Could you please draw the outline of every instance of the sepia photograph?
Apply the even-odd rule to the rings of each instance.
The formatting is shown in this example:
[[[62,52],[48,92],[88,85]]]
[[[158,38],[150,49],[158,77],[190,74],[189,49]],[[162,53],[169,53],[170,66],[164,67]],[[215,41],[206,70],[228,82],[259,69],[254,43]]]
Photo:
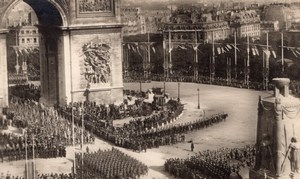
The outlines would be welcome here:
[[[300,0],[129,0],[0,0],[0,179],[300,179],[300,101]]]

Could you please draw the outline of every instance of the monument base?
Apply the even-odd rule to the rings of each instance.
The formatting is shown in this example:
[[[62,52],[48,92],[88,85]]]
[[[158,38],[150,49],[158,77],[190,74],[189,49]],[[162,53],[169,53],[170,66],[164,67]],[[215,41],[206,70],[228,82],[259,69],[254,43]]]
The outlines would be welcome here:
[[[278,176],[273,176],[268,172],[270,171],[258,170],[250,169],[249,174],[249,178],[252,179],[287,179],[300,178],[300,175],[298,174],[294,174],[294,173],[290,175]]]

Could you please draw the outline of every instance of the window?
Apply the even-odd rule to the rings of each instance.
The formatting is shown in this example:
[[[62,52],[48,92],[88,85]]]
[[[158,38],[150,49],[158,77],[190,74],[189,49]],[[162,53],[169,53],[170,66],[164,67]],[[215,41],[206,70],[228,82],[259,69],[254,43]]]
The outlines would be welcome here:
[[[28,37],[27,39],[27,43],[30,43],[30,39]]]
[[[32,34],[36,34],[37,33],[36,30],[31,31],[34,33]]]
[[[25,31],[21,30],[21,34],[24,34],[24,32]]]
[[[34,40],[34,43],[37,43],[37,38],[32,39]]]
[[[30,33],[29,30],[26,30],[26,34],[29,34]]]
[[[22,43],[25,43],[25,39],[23,37],[22,39]]]

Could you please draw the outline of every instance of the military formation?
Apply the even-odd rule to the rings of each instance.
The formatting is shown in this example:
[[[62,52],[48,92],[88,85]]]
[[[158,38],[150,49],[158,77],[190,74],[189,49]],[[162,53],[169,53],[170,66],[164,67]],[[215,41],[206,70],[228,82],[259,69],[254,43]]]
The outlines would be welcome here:
[[[186,159],[173,158],[169,159],[165,162],[165,170],[175,176],[179,178],[186,179],[228,179],[234,176],[241,178],[239,172],[242,167],[249,167],[254,165],[255,159],[255,155],[256,151],[254,146],[250,145],[241,148],[235,148],[231,149],[227,148],[223,148],[216,150],[208,150],[197,153],[197,154]]]
[[[144,164],[113,147],[112,150],[104,150],[106,151],[99,150],[96,152],[88,153],[84,153],[83,157],[83,161],[81,154],[76,154],[76,175],[78,179],[109,179],[122,178],[127,179],[131,178],[132,179],[137,178],[148,173],[148,167]],[[83,166],[82,163],[83,162]]]
[[[83,139],[83,143],[94,143],[95,135],[115,145],[133,150],[139,152],[145,152],[150,148],[158,148],[159,146],[175,144],[179,142],[185,142],[185,133],[206,128],[218,123],[225,121],[228,115],[224,113],[217,114],[209,117],[185,123],[181,123],[173,124],[181,115],[184,109],[182,104],[177,100],[170,99],[164,106],[158,110],[153,108],[157,105],[144,102],[145,93],[141,92],[126,91],[127,96],[132,96],[137,99],[129,105],[130,98],[119,106],[115,105],[98,105],[92,102],[74,103],[64,106],[55,106],[55,108],[47,108],[41,104],[29,99],[26,94],[33,95],[38,88],[33,88],[26,86],[27,91],[20,97],[10,97],[10,108],[5,111],[6,117],[5,122],[23,131],[21,136],[14,136],[10,133],[7,137],[3,137],[1,152],[4,160],[17,160],[24,159],[24,147],[28,146],[27,156],[33,156],[33,152],[32,148],[34,148],[36,158],[42,158],[65,157],[66,153],[65,147],[73,143],[72,122],[74,119],[74,141],[77,145],[81,143],[81,127],[84,127]],[[118,150],[113,148],[111,151],[99,151],[92,153],[85,153],[83,160],[83,168],[81,165],[81,154],[77,155],[76,176],[80,178],[80,172],[85,173],[84,178],[126,178],[136,178],[147,173],[149,168],[135,160],[129,157]],[[127,116],[134,117],[129,123],[125,123],[122,127],[117,127],[113,126],[113,120]],[[71,178],[67,175],[52,175],[53,178]],[[25,90],[19,86],[17,90]],[[83,120],[85,126],[80,126]],[[50,176],[40,176],[40,178],[44,178]],[[144,113],[135,111],[147,111]]]

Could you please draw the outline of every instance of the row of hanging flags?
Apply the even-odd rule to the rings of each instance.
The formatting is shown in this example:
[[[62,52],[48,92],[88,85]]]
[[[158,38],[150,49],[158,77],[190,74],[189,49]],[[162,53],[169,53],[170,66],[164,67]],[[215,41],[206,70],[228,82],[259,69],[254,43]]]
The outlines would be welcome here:
[[[39,52],[39,47],[29,46],[12,46],[12,47],[14,50],[17,56],[27,56],[31,54],[34,54]]]
[[[140,43],[136,42],[134,43],[127,43],[123,44],[123,46],[127,46],[127,49],[139,54],[142,56],[141,51],[142,50],[144,50],[148,52],[147,44],[145,43]],[[218,45],[220,44],[215,44],[215,51],[218,55],[222,54],[226,54],[232,50],[234,50],[235,46],[234,44],[226,44]],[[185,50],[189,49],[201,51],[198,48],[200,44],[193,44],[195,45],[189,44],[172,44],[170,48],[168,48],[169,53],[174,49],[180,49]],[[261,48],[263,53],[267,52],[267,51],[266,47],[259,47],[259,45],[250,45],[249,49],[249,53],[250,53],[254,56],[260,56],[262,52],[258,49]],[[283,47],[285,48],[289,51],[296,57],[300,57],[300,46],[299,48],[291,47]],[[278,58],[277,57],[276,53],[273,47],[269,46],[270,56],[271,54],[274,58]],[[150,49],[152,49],[153,53],[156,53],[156,48],[153,46],[155,42],[151,42],[150,45]],[[163,48],[166,49],[167,44],[163,43]],[[240,53],[240,49],[237,44],[236,49]]]
[[[145,43],[134,42],[132,43],[126,43],[122,45],[124,46],[129,50],[134,52],[137,53],[142,56],[142,55],[141,51],[146,51],[148,54],[148,49],[147,45],[149,44]],[[150,53],[152,49],[153,53],[156,53],[156,50],[154,46],[155,43],[153,42],[149,42],[150,48]]]

